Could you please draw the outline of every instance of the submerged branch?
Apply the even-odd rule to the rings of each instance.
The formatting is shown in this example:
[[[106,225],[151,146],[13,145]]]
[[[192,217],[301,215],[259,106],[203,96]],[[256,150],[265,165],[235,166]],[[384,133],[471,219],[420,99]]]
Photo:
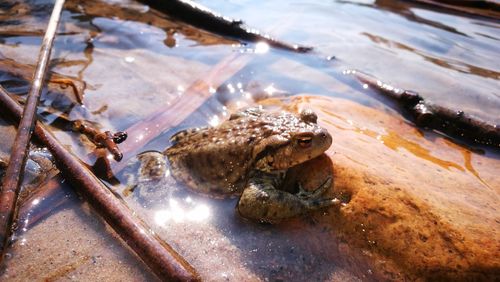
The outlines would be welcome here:
[[[413,91],[396,88],[380,81],[373,77],[358,71],[348,71],[347,73],[353,75],[362,82],[373,88],[383,95],[388,97],[398,102],[404,110],[408,112],[418,126],[437,130],[450,136],[493,147],[500,148],[500,126],[483,120],[477,117],[459,110],[454,110],[438,105],[426,100],[417,93]]]
[[[116,161],[121,161],[123,155],[117,145],[125,141],[127,137],[127,133],[119,131],[119,132],[112,133],[109,131],[105,131],[103,132],[93,126],[87,122],[83,120],[77,120],[72,122],[73,130],[82,134],[88,137],[91,142],[95,144],[99,148],[106,148],[113,156]]]
[[[79,104],[83,104],[83,93],[86,87],[86,83],[75,78],[66,76],[49,71],[47,74],[48,78],[47,85],[50,90],[56,92],[64,92],[64,94],[68,96],[68,98],[74,101]],[[35,70],[35,66],[20,63],[8,58],[0,58],[0,71],[4,72],[27,81],[30,81]]]
[[[55,158],[57,167],[72,184],[79,194],[83,196],[88,202],[106,221],[128,245],[160,279],[174,281],[192,281],[199,280],[197,273],[174,249],[152,233],[151,229],[132,213],[127,206],[114,195],[73,155],[46,130],[38,123],[33,134],[48,148]],[[21,108],[8,94],[4,89],[0,87],[0,104],[5,111],[19,120],[21,116]]]
[[[251,57],[247,55],[236,54],[233,54],[220,61],[209,73],[198,80],[189,87],[186,92],[188,94],[182,97],[168,110],[162,109],[152,114],[131,127],[127,129],[128,138],[135,142],[124,142],[121,148],[124,154],[124,161],[113,163],[113,171],[111,171],[111,162],[106,157],[107,153],[101,149],[97,149],[95,153],[98,157],[97,162],[93,168],[94,172],[107,179],[113,178],[126,164],[128,159],[138,153],[141,149],[145,145],[160,135],[170,128],[178,124],[198,108],[204,101],[210,97],[209,87],[217,88],[225,81],[229,79],[244,67],[249,62]],[[36,216],[31,216],[29,220],[30,227],[35,224],[46,215],[67,201],[64,193],[58,185],[56,179],[52,179],[46,184],[35,192],[29,199],[37,198],[50,199],[50,205],[44,204],[42,209],[36,211]],[[30,205],[28,200],[24,205],[20,207],[20,217],[26,218],[30,210]],[[72,123],[70,120],[64,120],[68,123]],[[180,111],[178,107],[184,107]],[[150,126],[155,123],[158,126]],[[150,128],[146,132],[144,128]]]
[[[199,28],[218,34],[234,38],[240,40],[254,42],[265,42],[274,47],[294,52],[305,53],[312,51],[313,47],[295,45],[280,41],[256,30],[245,26],[242,21],[229,19],[220,15],[201,5],[190,0],[139,0],[154,8],[164,12],[172,17],[180,20]]]
[[[237,40],[229,40],[215,34],[202,30],[167,17],[162,12],[152,11],[145,13],[140,10],[125,5],[121,5],[117,2],[97,0],[86,0],[83,6],[80,1],[73,1],[67,2],[66,9],[72,12],[82,14],[89,23],[96,30],[90,30],[98,36],[100,32],[99,27],[93,24],[94,18],[117,18],[124,21],[130,21],[147,24],[166,31],[168,37],[169,33],[181,33],[186,39],[194,41],[200,45],[236,44]],[[120,45],[120,48],[125,48],[125,45]]]

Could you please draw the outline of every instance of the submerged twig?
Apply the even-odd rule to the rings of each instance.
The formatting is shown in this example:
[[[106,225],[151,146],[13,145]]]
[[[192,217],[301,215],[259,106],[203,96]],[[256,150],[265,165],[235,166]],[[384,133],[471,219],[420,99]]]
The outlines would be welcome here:
[[[178,100],[175,104],[173,111],[162,109],[156,112],[127,129],[128,134],[133,141],[123,143],[121,148],[124,154],[124,159],[127,160],[135,154],[146,144],[173,126],[177,125],[199,107],[204,101],[210,97],[209,91],[209,87],[218,88],[223,82],[227,80],[244,67],[249,62],[251,57],[245,54],[232,54],[222,60],[206,75],[192,84],[187,90],[185,95]],[[29,224],[32,225],[56,208],[65,202],[65,198],[61,190],[55,187],[53,180],[36,191],[36,198],[55,198],[55,200],[49,200],[55,205],[42,205],[46,208],[40,212],[44,215],[30,218]],[[111,178],[121,170],[126,165],[126,161],[115,163],[113,167],[114,171],[111,171],[111,163],[106,156],[107,153],[102,149],[98,149],[95,153],[98,157],[96,164],[93,167],[94,172],[107,179]],[[26,207],[21,207],[20,216],[25,216],[30,209]],[[177,109],[180,106],[185,107],[181,110]],[[150,124],[157,124],[157,126],[150,126]],[[151,128],[145,132],[144,128]]]
[[[50,90],[56,92],[63,92],[70,99],[74,102],[81,104],[83,103],[83,92],[87,86],[85,82],[73,77],[68,76],[49,71],[47,75],[48,77],[47,85]],[[0,60],[0,71],[5,72],[13,76],[29,81],[34,73],[35,67],[31,65],[18,62],[11,59],[1,57]]]
[[[312,51],[313,47],[295,45],[280,41],[267,35],[253,29],[244,26],[242,21],[229,19],[220,15],[197,3],[190,0],[139,0],[155,8],[165,12],[174,18],[178,19],[199,28],[218,34],[231,37],[240,40],[255,42],[265,42],[274,47],[295,52],[304,53]]]
[[[500,126],[483,120],[460,110],[453,110],[427,101],[416,92],[409,90],[400,89],[384,83],[373,77],[358,71],[348,71],[347,73],[354,75],[357,79],[378,91],[380,93],[398,102],[404,110],[408,112],[418,126],[434,129],[442,132],[453,137],[464,139],[480,144],[500,148]]]
[[[159,238],[138,218],[132,212],[128,207],[106,188],[102,184],[85,166],[47,131],[40,124],[36,124],[34,133],[38,140],[48,148],[55,158],[57,167],[72,184],[79,194],[83,196],[88,202],[106,221],[128,245],[160,279],[171,281],[192,281],[199,280],[197,273],[173,248]],[[21,116],[21,108],[7,93],[4,89],[0,86],[0,105],[13,116],[19,120]]]
[[[113,156],[116,161],[120,161],[122,159],[123,155],[117,145],[125,141],[127,137],[127,133],[120,131],[113,133],[109,131],[102,132],[89,124],[83,120],[77,120],[72,123],[74,131],[79,132],[85,135],[98,147],[103,147],[107,149]]]
[[[118,18],[122,20],[127,21],[142,23],[162,29],[166,32],[168,37],[170,33],[181,33],[186,39],[194,41],[201,45],[219,45],[234,44],[238,41],[221,38],[222,37],[204,30],[199,29],[171,18],[165,17],[164,13],[147,11],[147,13],[128,5],[122,5],[117,1],[87,0],[83,3],[79,1],[71,1],[66,3],[65,9],[80,14],[84,15],[91,25],[93,20],[99,18]],[[94,26],[95,30],[99,30],[98,26]],[[120,48],[126,47],[121,44]]]
[[[1,261],[5,252],[12,229],[12,224],[14,220],[19,191],[21,186],[26,159],[28,155],[30,141],[36,119],[36,111],[45,79],[55,34],[64,2],[64,0],[56,0],[41,47],[39,55],[38,62],[34,75],[32,84],[18,129],[15,141],[13,146],[9,164],[7,168],[0,196],[0,243]]]

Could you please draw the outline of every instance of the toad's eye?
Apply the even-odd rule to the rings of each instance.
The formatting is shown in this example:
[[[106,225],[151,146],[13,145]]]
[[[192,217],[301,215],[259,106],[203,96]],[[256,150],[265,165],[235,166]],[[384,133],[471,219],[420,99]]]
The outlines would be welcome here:
[[[301,146],[303,148],[307,148],[311,146],[312,142],[312,137],[308,136],[301,136],[303,137],[298,137],[297,141],[299,146]]]

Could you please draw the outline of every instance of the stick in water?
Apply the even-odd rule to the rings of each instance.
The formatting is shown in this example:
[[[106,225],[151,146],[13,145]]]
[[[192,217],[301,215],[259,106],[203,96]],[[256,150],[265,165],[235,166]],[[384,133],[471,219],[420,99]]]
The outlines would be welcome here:
[[[119,199],[108,189],[71,153],[48,132],[39,122],[35,127],[34,134],[40,143],[46,146],[55,158],[56,165],[72,186],[91,206],[116,232],[123,240],[145,263],[157,276],[161,281],[199,281],[200,279],[195,269],[176,252],[170,245],[163,241],[141,220]],[[0,107],[12,116],[14,120],[19,120],[21,116],[21,108],[0,85]]]
[[[9,164],[7,168],[0,196],[0,251],[1,253],[0,262],[3,258],[12,230],[12,224],[14,220],[16,212],[16,206],[22,180],[31,137],[34,127],[36,116],[37,105],[39,101],[47,70],[55,33],[59,22],[64,0],[56,0],[39,53],[38,62],[34,75],[32,85],[29,92],[21,121],[20,121],[15,141],[11,153]]]

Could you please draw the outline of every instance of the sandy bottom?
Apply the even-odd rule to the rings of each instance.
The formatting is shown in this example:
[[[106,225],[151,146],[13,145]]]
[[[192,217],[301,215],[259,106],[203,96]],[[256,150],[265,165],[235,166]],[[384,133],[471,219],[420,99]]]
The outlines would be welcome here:
[[[146,267],[122,242],[109,226],[104,222],[84,204],[79,200],[75,199],[58,210],[26,232],[18,231],[18,236],[10,251],[0,280],[7,281],[63,281],[67,280],[88,281],[155,281],[155,277],[151,275]]]

